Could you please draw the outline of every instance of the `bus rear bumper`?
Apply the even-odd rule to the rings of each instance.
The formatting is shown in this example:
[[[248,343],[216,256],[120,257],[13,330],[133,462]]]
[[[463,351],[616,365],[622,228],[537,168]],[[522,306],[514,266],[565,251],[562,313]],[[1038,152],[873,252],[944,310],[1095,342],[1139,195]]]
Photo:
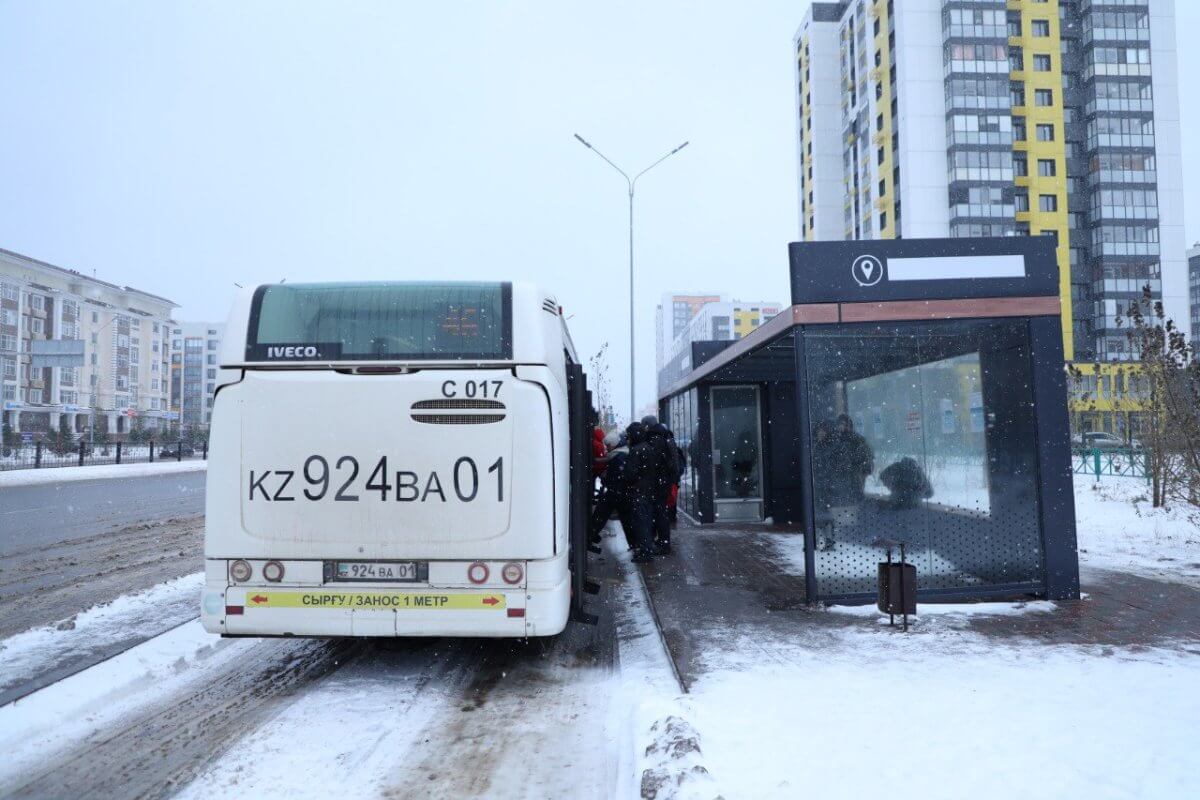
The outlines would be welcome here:
[[[348,588],[277,586],[272,587],[234,586],[211,580],[206,584],[201,601],[201,622],[208,632],[229,636],[369,637],[450,636],[517,638],[554,635],[564,630],[569,614],[570,577],[565,577],[554,586],[507,589],[452,589],[416,588],[402,590],[376,587]]]

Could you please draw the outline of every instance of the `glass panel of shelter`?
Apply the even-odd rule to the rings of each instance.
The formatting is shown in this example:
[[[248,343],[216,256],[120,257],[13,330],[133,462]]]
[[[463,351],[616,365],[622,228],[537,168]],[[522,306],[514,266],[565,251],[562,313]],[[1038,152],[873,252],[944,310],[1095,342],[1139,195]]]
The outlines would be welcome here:
[[[1027,325],[1020,320],[825,326],[806,330],[812,457],[816,580],[821,598],[874,592],[876,565],[886,554],[879,539],[903,540],[922,589],[953,589],[986,586],[1020,587],[1040,582],[1041,566],[1035,439]]]
[[[714,488],[714,509],[716,518],[730,520],[762,519],[762,477],[759,388],[753,384],[732,386],[713,386],[710,392],[712,408],[712,457]]]

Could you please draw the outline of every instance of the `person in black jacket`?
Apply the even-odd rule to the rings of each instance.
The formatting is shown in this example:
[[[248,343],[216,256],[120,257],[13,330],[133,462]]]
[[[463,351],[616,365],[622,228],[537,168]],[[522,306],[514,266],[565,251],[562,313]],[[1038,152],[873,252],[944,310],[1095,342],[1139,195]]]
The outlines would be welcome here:
[[[856,431],[852,419],[846,414],[842,414],[837,417],[832,447],[832,457],[834,473],[842,488],[838,501],[833,505],[860,505],[864,498],[864,486],[866,478],[874,472],[874,455],[872,449],[866,439]]]
[[[629,441],[632,445],[628,458],[622,471],[626,499],[629,505],[630,525],[628,532],[634,552],[633,562],[639,563],[652,561],[655,503],[658,493],[658,477],[662,470],[660,450],[647,436],[643,427],[639,423],[630,427]]]
[[[669,429],[664,425],[659,423],[650,427],[647,435],[648,443],[653,449],[654,461],[652,516],[652,531],[654,542],[654,554],[665,555],[670,553],[671,535],[669,509],[671,490],[678,480],[679,472],[678,451],[671,437]]]

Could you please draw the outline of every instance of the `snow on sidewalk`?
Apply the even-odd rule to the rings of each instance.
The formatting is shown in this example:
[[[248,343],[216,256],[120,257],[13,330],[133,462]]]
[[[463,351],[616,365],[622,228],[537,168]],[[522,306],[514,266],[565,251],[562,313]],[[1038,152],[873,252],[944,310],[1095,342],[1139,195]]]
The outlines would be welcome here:
[[[0,488],[52,483],[106,479],[142,477],[194,472],[206,470],[208,462],[198,459],[181,461],[164,461],[149,463],[55,467],[0,471]]]
[[[140,593],[122,596],[109,603],[93,607],[55,625],[32,629],[0,641],[0,693],[73,662],[84,662],[91,656],[104,657],[106,651],[120,643],[157,636],[167,629],[198,616],[200,590],[203,584],[203,573],[198,572],[160,584]]]
[[[936,798],[1083,797],[1200,797],[1200,777],[1194,769],[1194,745],[1200,729],[1200,656],[1173,651],[1113,652],[1075,647],[1003,646],[973,642],[960,631],[934,637],[888,630],[865,632],[847,629],[843,648],[792,649],[792,665],[762,664],[736,654],[756,650],[741,647],[733,630],[725,664],[701,676],[684,703],[704,743],[705,758],[727,798],[790,798],[805,794],[831,798],[889,796]]]

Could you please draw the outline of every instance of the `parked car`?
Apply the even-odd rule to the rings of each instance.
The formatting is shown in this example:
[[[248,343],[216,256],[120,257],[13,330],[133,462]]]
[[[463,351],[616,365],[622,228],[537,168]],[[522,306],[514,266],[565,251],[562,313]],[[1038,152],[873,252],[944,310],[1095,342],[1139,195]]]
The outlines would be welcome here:
[[[195,453],[195,448],[191,443],[185,442],[180,443],[164,444],[158,451],[155,457],[163,459],[185,457],[192,457]]]
[[[1086,449],[1107,450],[1140,449],[1140,443],[1135,440],[1128,442],[1113,433],[1092,431],[1081,434],[1077,441],[1077,446],[1081,446]]]

